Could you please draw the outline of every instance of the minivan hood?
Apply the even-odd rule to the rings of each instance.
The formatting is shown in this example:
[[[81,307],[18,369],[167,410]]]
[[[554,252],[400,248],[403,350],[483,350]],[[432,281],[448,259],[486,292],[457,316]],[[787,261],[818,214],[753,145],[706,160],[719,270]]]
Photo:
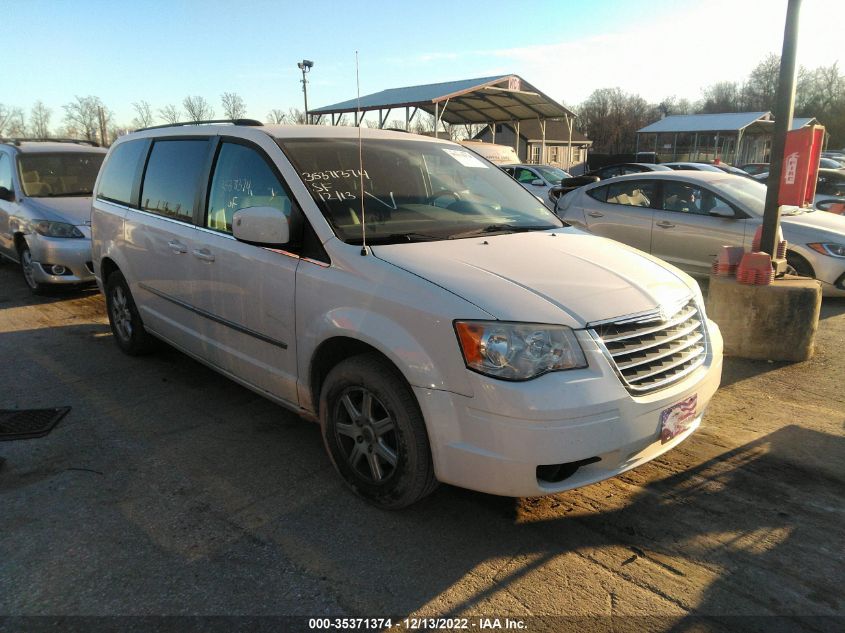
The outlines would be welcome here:
[[[498,319],[567,325],[578,328],[592,322],[648,311],[662,305],[674,305],[693,293],[681,277],[667,265],[661,265],[633,248],[571,228],[433,242],[373,246],[372,251],[377,257],[430,281],[462,297]]]
[[[59,221],[67,222],[78,226],[90,224],[91,208],[91,196],[82,197],[74,196],[72,197],[38,198],[26,198],[26,205],[31,210],[33,219]]]

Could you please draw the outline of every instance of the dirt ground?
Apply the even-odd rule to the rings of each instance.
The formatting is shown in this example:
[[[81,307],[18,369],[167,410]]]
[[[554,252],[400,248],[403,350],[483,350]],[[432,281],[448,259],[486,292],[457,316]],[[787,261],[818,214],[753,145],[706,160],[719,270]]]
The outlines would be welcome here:
[[[110,338],[101,296],[92,291],[33,298],[14,266],[0,266],[0,408],[73,407],[65,419],[44,439],[0,443],[5,466],[0,472],[0,615],[267,615],[393,617],[420,615],[521,617],[526,630],[832,630],[845,628],[845,458],[845,300],[824,300],[815,357],[806,363],[786,364],[726,359],[723,381],[698,432],[677,449],[643,467],[603,483],[546,498],[513,500],[442,486],[432,497],[404,512],[379,512],[349,494],[331,468],[315,427],[171,349],[140,359],[123,356]],[[724,620],[701,620],[699,616],[730,616]]]

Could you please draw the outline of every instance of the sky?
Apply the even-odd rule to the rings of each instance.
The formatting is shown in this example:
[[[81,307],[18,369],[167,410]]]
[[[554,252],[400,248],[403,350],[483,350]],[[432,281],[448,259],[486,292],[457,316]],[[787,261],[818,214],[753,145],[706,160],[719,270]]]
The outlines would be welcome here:
[[[194,94],[206,97],[221,117],[220,94],[235,91],[245,100],[248,116],[264,120],[272,108],[304,107],[299,60],[314,60],[308,83],[309,107],[316,108],[356,97],[355,54],[358,50],[361,95],[402,86],[515,73],[553,98],[572,106],[584,100],[594,89],[617,86],[655,103],[668,96],[698,100],[703,88],[718,81],[740,81],[769,53],[780,53],[787,2],[783,0],[536,0],[517,10],[514,2],[375,1],[283,0],[0,0],[4,21],[4,80],[0,86],[0,103],[29,110],[39,98],[53,110],[52,127],[59,125],[63,106],[77,96],[98,95],[120,124],[131,125],[134,101],[147,100],[155,110]],[[811,68],[836,62],[842,57],[842,26],[845,22],[845,0],[803,0],[798,63]]]

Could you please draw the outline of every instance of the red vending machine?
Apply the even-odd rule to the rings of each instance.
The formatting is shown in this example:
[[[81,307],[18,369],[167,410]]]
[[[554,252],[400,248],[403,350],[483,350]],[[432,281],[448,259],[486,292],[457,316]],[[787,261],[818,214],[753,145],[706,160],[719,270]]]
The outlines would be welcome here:
[[[784,151],[782,177],[780,182],[778,200],[779,205],[792,205],[801,207],[812,206],[814,198],[818,174],[819,162],[825,131],[824,126],[815,125],[800,128],[788,132]]]

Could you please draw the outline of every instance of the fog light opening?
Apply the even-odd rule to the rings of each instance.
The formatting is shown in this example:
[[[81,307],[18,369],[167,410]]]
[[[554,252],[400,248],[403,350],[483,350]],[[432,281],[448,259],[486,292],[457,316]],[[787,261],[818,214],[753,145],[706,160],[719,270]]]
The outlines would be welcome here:
[[[50,265],[49,267],[50,273],[57,276],[66,275],[67,271],[66,267],[61,265]]]
[[[559,483],[572,476],[580,467],[600,461],[601,457],[595,456],[587,459],[572,462],[537,466],[536,473],[538,481],[549,483]]]

